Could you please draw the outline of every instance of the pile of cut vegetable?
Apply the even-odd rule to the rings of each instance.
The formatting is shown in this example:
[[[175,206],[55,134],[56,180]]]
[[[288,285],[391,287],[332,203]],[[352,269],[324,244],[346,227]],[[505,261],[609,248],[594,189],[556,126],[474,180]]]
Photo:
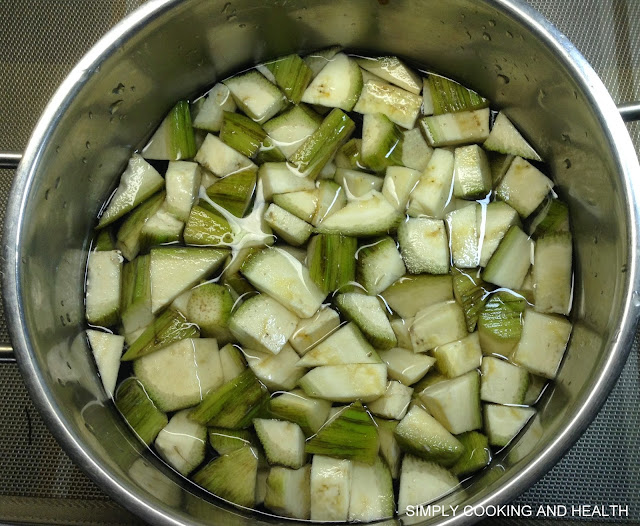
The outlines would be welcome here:
[[[541,159],[504,113],[491,112],[487,99],[446,77],[413,71],[396,57],[362,58],[332,48],[304,57],[289,55],[217,83],[202,99],[177,102],[141,153],[133,155],[99,220],[96,239],[88,260],[86,295],[87,335],[106,391],[137,435],[177,471],[214,494],[235,504],[293,518],[327,521],[370,521],[404,513],[408,506],[434,501],[489,464],[493,452],[509,443],[535,415],[535,405],[548,381],[556,376],[571,332],[572,246],[567,207],[553,192],[553,182],[540,171]]]

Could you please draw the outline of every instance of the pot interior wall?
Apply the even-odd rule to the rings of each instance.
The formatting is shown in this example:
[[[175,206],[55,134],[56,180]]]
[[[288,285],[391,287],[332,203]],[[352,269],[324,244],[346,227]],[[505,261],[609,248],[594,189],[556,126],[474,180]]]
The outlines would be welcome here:
[[[107,477],[120,479],[121,489],[108,485],[110,492],[140,512],[147,506],[125,493],[147,501],[154,510],[185,520],[189,517],[210,524],[245,522],[217,499],[201,500],[199,491],[166,468],[139,445],[104,396],[84,337],[83,284],[88,245],[97,212],[132,152],[141,145],[176,99],[193,96],[233,72],[284,53],[309,51],[338,43],[346,48],[368,54],[397,54],[414,63],[460,80],[488,97],[520,126],[547,161],[559,194],[570,202],[575,241],[576,263],[573,337],[561,374],[541,405],[539,416],[517,445],[498,455],[493,464],[452,499],[477,502],[530,464],[578,410],[594,381],[617,327],[623,307],[628,255],[627,200],[611,145],[585,91],[574,80],[562,61],[498,2],[419,0],[272,1],[244,0],[237,2],[194,0],[158,9],[153,17],[112,46],[98,67],[81,75],[82,83],[59,107],[57,126],[48,131],[32,170],[34,178],[27,195],[20,236],[20,284],[32,351],[57,410],[75,439],[82,443],[89,457],[73,456],[95,475],[99,473],[88,457],[103,465],[102,484]]]

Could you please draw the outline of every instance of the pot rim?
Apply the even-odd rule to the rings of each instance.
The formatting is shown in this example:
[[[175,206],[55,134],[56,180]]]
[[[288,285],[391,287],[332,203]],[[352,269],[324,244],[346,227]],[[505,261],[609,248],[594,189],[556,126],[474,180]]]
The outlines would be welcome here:
[[[8,328],[20,368],[31,397],[49,429],[70,457],[109,495],[130,510],[154,524],[175,525],[195,523],[179,510],[173,510],[170,516],[149,504],[139,489],[123,482],[84,446],[81,438],[73,432],[62,412],[52,402],[52,395],[37,364],[28,334],[22,304],[20,257],[23,219],[28,193],[34,183],[36,170],[55,125],[97,68],[146,24],[179,4],[182,0],[150,0],[118,23],[93,46],[71,71],[52,97],[35,127],[16,173],[5,216],[3,255],[3,299]],[[476,507],[501,504],[511,501],[546,473],[577,440],[599,411],[622,370],[632,345],[640,311],[635,298],[640,287],[640,272],[638,266],[640,239],[638,220],[640,216],[640,169],[633,144],[615,105],[604,85],[590,65],[568,38],[532,7],[520,0],[486,0],[487,5],[506,14],[525,27],[555,55],[584,90],[613,151],[625,196],[629,253],[622,300],[626,304],[610,351],[589,394],[583,397],[580,407],[546,449],[516,473],[505,477],[501,486],[489,494],[464,503]],[[457,515],[441,521],[443,525],[471,524],[481,517]]]

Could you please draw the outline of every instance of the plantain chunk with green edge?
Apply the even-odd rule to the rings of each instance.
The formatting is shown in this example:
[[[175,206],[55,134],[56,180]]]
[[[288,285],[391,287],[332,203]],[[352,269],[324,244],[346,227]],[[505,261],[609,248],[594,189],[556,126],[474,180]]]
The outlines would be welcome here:
[[[186,318],[179,312],[171,308],[166,310],[156,318],[134,342],[122,357],[122,361],[130,361],[159,350],[167,346],[176,341],[188,338],[198,337],[200,333],[199,329],[195,324],[188,322]]]
[[[320,172],[326,163],[330,161],[339,148],[346,142],[355,129],[355,124],[352,119],[337,107],[330,112],[316,131],[304,141],[297,151],[290,157],[290,162],[300,174],[314,179]]]
[[[193,481],[219,497],[239,505],[247,507],[254,507],[256,490],[258,465],[258,453],[256,449],[249,446],[245,446],[218,457],[213,460],[193,475]]]
[[[247,157],[252,158],[260,151],[267,136],[267,134],[262,127],[251,119],[241,114],[233,112],[225,111],[219,137],[226,144]]]
[[[248,210],[256,185],[256,171],[250,168],[226,176],[216,182],[207,189],[207,194],[212,201],[228,211],[236,217],[243,217]]]
[[[151,444],[158,434],[168,423],[168,419],[165,413],[159,410],[146,393],[141,383],[135,378],[131,377],[122,382],[116,391],[115,398],[115,402],[116,406],[127,422],[143,442],[148,445]]]
[[[492,294],[479,316],[478,323],[478,328],[480,343],[484,354],[495,354],[508,357],[519,341],[522,333],[524,311],[527,303],[523,297],[505,290],[501,290]]]
[[[357,238],[338,234],[318,234],[311,239],[308,250],[309,265],[311,277],[324,293],[328,294],[333,291],[340,290],[355,281]]]
[[[452,266],[453,285],[454,295],[463,308],[465,316],[468,332],[474,332],[479,316],[487,301],[489,296],[489,292],[492,287],[481,279],[479,270],[461,270]]]
[[[192,209],[185,227],[183,235],[184,240],[187,245],[206,246],[225,246],[233,240],[233,236],[231,227],[228,222],[221,214],[214,210],[200,206],[194,206]]]
[[[268,392],[265,386],[259,381],[251,370],[247,369],[237,377],[205,395],[201,403],[192,409],[189,415],[191,419],[204,425],[233,429],[243,429],[250,426],[254,418],[269,398]]]
[[[429,89],[433,103],[434,115],[464,111],[481,109],[489,106],[489,101],[474,91],[452,80],[438,75],[430,74],[425,84],[425,89]]]
[[[313,73],[312,71],[301,57],[295,54],[293,54],[275,60],[266,64],[266,66],[273,75],[276,83],[283,91],[289,100],[295,104],[300,102],[303,94],[311,80]]]
[[[316,434],[307,440],[305,451],[308,453],[359,461],[369,464],[373,464],[377,457],[379,447],[377,430],[372,418],[360,402],[355,402],[343,410],[336,416],[328,421]]]
[[[196,153],[196,148],[194,132],[192,125],[189,103],[186,101],[179,101],[169,112],[149,142],[142,151],[142,156],[148,159],[165,160],[170,160],[191,159]]]

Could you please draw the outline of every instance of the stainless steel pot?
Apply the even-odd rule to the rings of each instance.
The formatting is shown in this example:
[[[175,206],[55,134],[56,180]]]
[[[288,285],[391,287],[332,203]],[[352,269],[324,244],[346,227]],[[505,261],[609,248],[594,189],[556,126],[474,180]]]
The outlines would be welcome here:
[[[274,523],[264,515],[240,511],[208,495],[171,471],[140,445],[105,398],[84,338],[83,284],[88,242],[97,212],[133,150],[141,145],[176,99],[197,94],[218,79],[257,62],[294,51],[307,51],[338,43],[353,51],[397,54],[475,87],[505,111],[527,134],[547,160],[559,192],[571,205],[576,259],[573,337],[558,379],[540,404],[538,417],[516,444],[499,455],[489,468],[446,501],[480,508],[509,501],[543,475],[580,435],[598,411],[623,366],[633,339],[640,306],[638,259],[639,167],[630,138],[605,88],[579,52],[539,14],[518,0],[326,0],[152,0],[113,29],[82,59],[51,100],[33,134],[18,171],[5,218],[3,296],[12,339],[26,383],[49,428],[72,458],[111,496],[152,524],[225,524]],[[459,513],[456,517],[431,519],[447,524],[468,524],[478,519],[476,513]]]

